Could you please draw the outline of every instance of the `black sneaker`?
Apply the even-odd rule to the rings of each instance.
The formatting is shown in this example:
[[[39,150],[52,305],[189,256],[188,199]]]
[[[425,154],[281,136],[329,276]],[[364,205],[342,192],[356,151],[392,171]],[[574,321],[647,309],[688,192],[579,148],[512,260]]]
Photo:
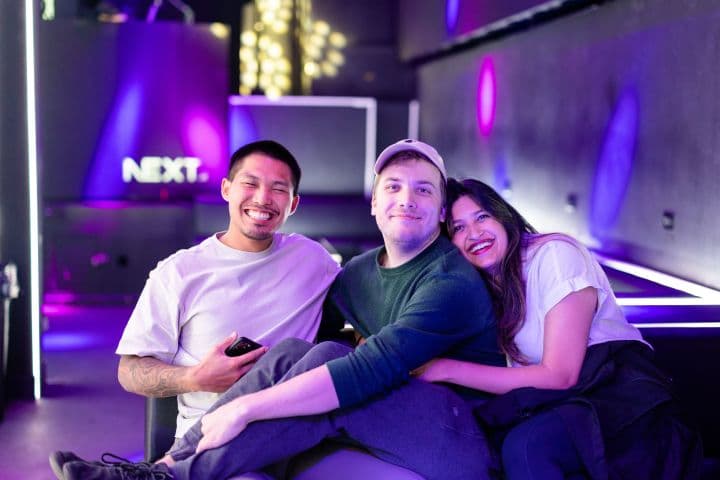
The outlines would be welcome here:
[[[133,463],[115,455],[105,453],[102,458],[103,462],[91,462],[82,460],[76,461],[71,461],[64,464],[63,469],[63,476],[62,480],[168,480],[173,478],[168,466],[162,463],[155,464],[147,462]],[[114,460],[106,460],[111,457]]]
[[[63,466],[67,463],[75,461],[86,461],[70,451],[57,451],[50,454],[49,461],[51,467],[58,480],[64,480],[63,470]],[[99,465],[105,465],[105,462],[89,462]]]

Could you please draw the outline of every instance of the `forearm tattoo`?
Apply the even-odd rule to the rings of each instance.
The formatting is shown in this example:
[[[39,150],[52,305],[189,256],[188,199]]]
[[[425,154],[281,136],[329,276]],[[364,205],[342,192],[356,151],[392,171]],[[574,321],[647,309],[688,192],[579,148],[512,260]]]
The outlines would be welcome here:
[[[183,367],[168,365],[152,357],[125,357],[120,363],[120,375],[126,388],[136,393],[151,397],[168,397],[187,392],[187,387],[183,388],[182,381],[187,369]]]

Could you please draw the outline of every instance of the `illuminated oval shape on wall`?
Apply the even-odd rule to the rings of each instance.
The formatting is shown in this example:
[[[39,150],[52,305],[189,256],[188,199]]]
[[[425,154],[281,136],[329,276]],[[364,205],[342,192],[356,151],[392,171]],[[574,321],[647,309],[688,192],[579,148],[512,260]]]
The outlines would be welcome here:
[[[448,35],[452,35],[455,31],[457,26],[460,0],[446,0],[445,9],[445,13],[446,31]]]
[[[224,131],[220,123],[221,119],[216,117],[213,112],[198,105],[187,109],[184,114],[183,121],[182,135],[183,149],[186,155],[198,157],[202,160],[204,168],[207,168],[212,178],[219,180],[225,175],[226,155],[226,146],[223,139]]]
[[[595,171],[592,194],[590,204],[590,230],[593,235],[600,236],[614,225],[621,210],[631,177],[636,147],[639,115],[637,96],[633,89],[628,89],[620,97],[609,121]]]
[[[496,105],[496,76],[494,64],[490,58],[486,58],[481,65],[477,93],[477,118],[481,136],[489,136],[492,130],[495,121]]]
[[[259,139],[258,134],[258,129],[249,108],[244,106],[235,104],[231,102],[229,117],[229,132],[230,150],[233,151],[246,144]]]
[[[143,107],[146,100],[145,85],[139,82],[122,83],[113,101],[113,105],[105,118],[88,174],[85,179],[83,190],[83,199],[99,199],[119,197],[125,194],[125,185],[115,169],[110,167],[120,161],[123,157],[135,154],[138,135],[142,129],[144,116]]]

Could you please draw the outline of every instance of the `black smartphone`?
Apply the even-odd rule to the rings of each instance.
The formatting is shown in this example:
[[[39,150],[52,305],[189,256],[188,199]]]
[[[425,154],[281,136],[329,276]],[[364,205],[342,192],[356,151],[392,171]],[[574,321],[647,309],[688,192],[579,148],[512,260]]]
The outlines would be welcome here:
[[[259,343],[245,337],[239,337],[230,346],[226,348],[225,353],[227,356],[234,357],[242,355],[262,347]]]

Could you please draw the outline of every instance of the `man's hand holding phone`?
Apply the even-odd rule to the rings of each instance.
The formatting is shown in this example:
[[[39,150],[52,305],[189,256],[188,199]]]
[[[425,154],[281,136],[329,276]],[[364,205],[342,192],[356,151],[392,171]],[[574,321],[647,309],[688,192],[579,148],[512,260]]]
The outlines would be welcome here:
[[[225,355],[232,357],[236,357],[250,352],[254,350],[262,348],[262,345],[246,337],[242,336],[234,341],[230,346],[225,349]]]
[[[268,348],[244,337],[239,337],[234,333],[213,347],[197,366],[191,368],[191,373],[195,391],[204,391],[221,393],[225,391],[240,378],[251,369],[257,359],[266,352]]]

